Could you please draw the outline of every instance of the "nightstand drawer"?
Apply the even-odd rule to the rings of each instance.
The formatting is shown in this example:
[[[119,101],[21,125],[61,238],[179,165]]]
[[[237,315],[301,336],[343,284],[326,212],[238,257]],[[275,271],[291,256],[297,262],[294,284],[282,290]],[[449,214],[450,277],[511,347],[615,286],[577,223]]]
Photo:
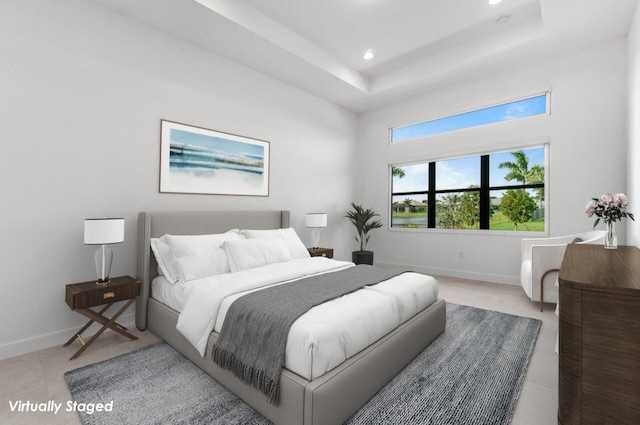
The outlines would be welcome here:
[[[112,278],[109,283],[104,285],[97,285],[95,281],[66,285],[66,302],[72,310],[82,309],[114,302],[136,298],[139,294],[140,289],[139,281],[129,277]]]
[[[309,253],[311,257],[322,257],[333,258],[333,249],[329,248],[308,248]]]

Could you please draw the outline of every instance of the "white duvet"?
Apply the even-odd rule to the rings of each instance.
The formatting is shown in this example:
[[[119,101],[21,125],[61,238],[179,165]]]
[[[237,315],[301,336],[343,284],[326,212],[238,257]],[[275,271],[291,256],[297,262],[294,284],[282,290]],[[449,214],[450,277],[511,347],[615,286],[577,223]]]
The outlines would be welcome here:
[[[317,378],[376,341],[435,301],[438,293],[437,281],[432,277],[416,273],[405,273],[386,281],[343,296],[315,307],[295,321],[290,330],[286,348],[285,367],[308,380]],[[191,283],[188,295],[178,319],[177,328],[204,357],[209,336],[213,330],[220,331],[227,311],[232,301],[250,291],[320,273],[332,272],[354,266],[353,263],[338,261],[320,257],[298,259],[283,263],[272,264],[252,269],[200,279]]]

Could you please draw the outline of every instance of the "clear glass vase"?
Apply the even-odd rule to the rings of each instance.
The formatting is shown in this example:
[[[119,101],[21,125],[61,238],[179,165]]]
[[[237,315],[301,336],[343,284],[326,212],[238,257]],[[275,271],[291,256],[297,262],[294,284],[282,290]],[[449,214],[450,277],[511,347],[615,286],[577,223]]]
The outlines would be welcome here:
[[[604,240],[604,245],[605,249],[617,249],[618,245],[616,233],[615,228],[615,222],[606,222],[607,229],[606,230],[606,234]]]

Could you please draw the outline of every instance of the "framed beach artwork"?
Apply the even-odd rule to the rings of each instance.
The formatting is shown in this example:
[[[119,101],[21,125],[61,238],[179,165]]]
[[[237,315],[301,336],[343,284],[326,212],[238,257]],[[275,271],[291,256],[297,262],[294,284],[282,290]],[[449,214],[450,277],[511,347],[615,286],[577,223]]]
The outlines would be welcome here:
[[[269,196],[269,160],[270,146],[269,142],[168,121],[161,119],[161,155],[160,192],[179,193],[261,196]]]

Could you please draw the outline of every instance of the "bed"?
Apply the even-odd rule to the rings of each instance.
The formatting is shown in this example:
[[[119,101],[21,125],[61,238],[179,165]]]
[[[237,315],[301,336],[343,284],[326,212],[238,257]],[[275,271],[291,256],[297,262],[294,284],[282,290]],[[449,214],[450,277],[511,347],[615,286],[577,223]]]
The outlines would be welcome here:
[[[143,212],[139,213],[137,275],[142,284],[141,295],[136,308],[136,326],[141,330],[148,329],[164,340],[273,423],[285,425],[309,425],[342,424],[419,353],[445,330],[445,302],[439,298],[423,310],[369,346],[317,378],[308,380],[284,367],[280,376],[280,399],[278,405],[269,404],[262,393],[243,383],[230,372],[221,368],[211,361],[212,348],[219,336],[218,332],[212,331],[206,343],[206,352],[204,356],[176,329],[180,314],[172,307],[151,297],[152,282],[158,274],[158,265],[150,247],[151,238],[158,238],[164,235],[200,235],[222,233],[232,229],[276,229],[289,227],[289,211],[213,211],[209,212]]]

